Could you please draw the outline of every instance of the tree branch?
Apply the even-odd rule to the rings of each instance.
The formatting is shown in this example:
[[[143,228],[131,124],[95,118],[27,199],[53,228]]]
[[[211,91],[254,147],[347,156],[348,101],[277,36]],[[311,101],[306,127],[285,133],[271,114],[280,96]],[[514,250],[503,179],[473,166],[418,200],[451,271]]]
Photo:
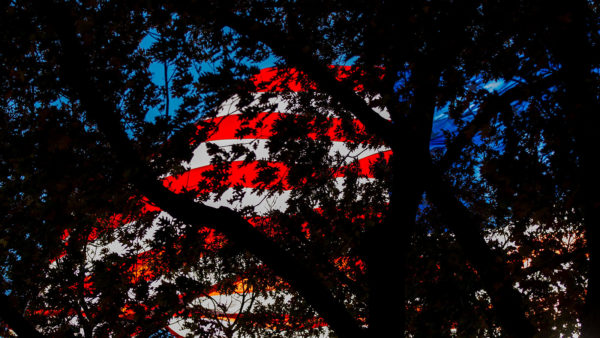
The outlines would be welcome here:
[[[453,163],[457,160],[463,150],[471,141],[474,136],[485,126],[489,124],[491,119],[499,112],[501,112],[514,101],[523,101],[540,91],[548,88],[556,79],[556,74],[551,74],[531,83],[519,84],[500,95],[492,95],[481,104],[475,116],[458,134],[447,148],[443,157],[433,165],[442,173],[448,170]]]
[[[435,205],[454,233],[458,242],[475,268],[485,288],[491,299],[499,320],[508,337],[531,337],[537,332],[525,315],[525,309],[522,295],[514,288],[513,283],[505,266],[503,257],[492,252],[485,240],[481,230],[482,219],[472,213],[455,197],[449,184],[442,179],[442,172],[432,168],[431,179],[427,188],[428,196]]]
[[[239,33],[248,37],[255,42],[262,42],[269,46],[276,54],[285,59],[288,64],[308,75],[311,80],[315,82],[320,91],[328,94],[346,109],[357,117],[373,135],[378,135],[389,147],[393,143],[394,135],[392,123],[383,118],[368,105],[363,98],[357,95],[352,86],[338,80],[331,69],[318,60],[315,53],[312,49],[310,42],[297,35],[283,33],[254,20],[231,13],[231,11],[222,10],[217,20],[223,25],[231,27]],[[201,12],[201,8],[190,8],[189,12]]]
[[[174,193],[166,188],[140,157],[122,128],[117,108],[98,94],[98,88],[102,88],[103,83],[96,83],[87,63],[87,57],[74,33],[74,20],[65,9],[53,5],[48,1],[42,1],[37,4],[39,13],[44,19],[50,29],[56,31],[63,47],[63,53],[58,59],[67,85],[70,89],[70,94],[74,100],[79,100],[83,108],[88,114],[90,120],[97,124],[99,129],[107,138],[122,165],[131,172],[129,176],[137,189],[153,203],[174,217],[187,224],[197,227],[210,227],[223,234],[239,248],[249,251],[263,261],[280,276],[288,281],[327,322],[340,337],[359,337],[365,334],[358,323],[348,312],[343,303],[334,298],[326,285],[315,275],[311,269],[256,229],[236,212],[225,207],[215,208],[194,202],[192,198]]]
[[[428,187],[428,192],[457,235],[458,240],[465,250],[469,258],[480,273],[482,281],[491,297],[501,322],[507,333],[516,337],[531,337],[536,330],[526,318],[521,296],[507,278],[501,258],[493,254],[480,231],[481,222],[462,205],[454,196],[449,186],[441,180],[441,174],[437,174],[433,185]],[[240,33],[268,45],[277,54],[287,60],[289,64],[303,71],[315,81],[321,90],[329,94],[354,113],[370,132],[381,136],[385,143],[393,148],[395,136],[391,124],[374,113],[367,104],[348,87],[336,80],[329,70],[317,60],[308,42],[299,37],[277,31],[253,20],[229,13],[225,23]],[[502,104],[508,104],[521,96],[525,95],[523,88],[508,91],[498,102],[490,102],[490,106],[469,125],[448,150],[447,154],[440,163],[440,167],[449,167],[461,150],[473,137],[480,126],[485,125],[497,110],[491,108]]]
[[[600,206],[600,184],[598,155],[600,124],[598,93],[598,78],[596,73],[598,62],[597,36],[598,28],[597,15],[589,2],[580,0],[554,4],[550,9],[558,22],[552,36],[556,36],[552,49],[561,65],[560,78],[564,85],[565,98],[561,103],[566,116],[565,127],[575,139],[575,150],[581,163],[577,166],[576,206],[582,213],[588,259],[587,283],[585,303],[581,316],[582,329],[581,336],[587,338],[598,337],[600,333]],[[561,20],[564,16],[570,20]]]
[[[481,229],[482,219],[469,212],[467,208],[455,198],[450,185],[442,179],[444,173],[456,160],[465,146],[469,143],[479,130],[489,123],[493,116],[507,108],[513,101],[526,99],[536,93],[549,87],[555,79],[556,75],[552,74],[533,83],[518,85],[508,90],[501,95],[490,97],[480,108],[474,119],[460,131],[458,135],[448,147],[446,153],[442,159],[436,163],[431,176],[433,177],[427,189],[428,195],[434,203],[456,236],[458,242],[475,268],[486,290],[490,296],[501,324],[507,334],[517,337],[531,337],[536,331],[525,315],[525,309],[522,295],[515,289],[504,264],[505,260],[501,255],[493,253],[485,241]]]
[[[446,153],[442,159],[436,163],[430,176],[433,178],[427,188],[428,195],[434,203],[456,236],[458,242],[477,271],[484,286],[491,298],[501,324],[508,334],[518,337],[531,337],[536,331],[525,315],[525,309],[522,296],[513,286],[504,263],[505,259],[501,256],[492,252],[484,239],[481,229],[482,220],[473,214],[455,197],[449,184],[442,179],[444,173],[456,160],[464,148],[482,127],[489,124],[494,115],[503,110],[516,100],[524,100],[536,93],[549,87],[557,77],[554,73],[533,83],[518,85],[497,96],[493,96],[482,105],[474,119],[460,131],[458,135],[448,147]]]

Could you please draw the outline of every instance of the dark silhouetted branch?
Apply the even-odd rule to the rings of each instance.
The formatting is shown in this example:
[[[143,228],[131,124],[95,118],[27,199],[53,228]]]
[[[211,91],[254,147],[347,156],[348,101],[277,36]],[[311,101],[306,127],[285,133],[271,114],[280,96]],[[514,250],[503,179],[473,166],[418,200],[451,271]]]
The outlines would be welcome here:
[[[220,22],[224,25],[231,27],[241,34],[247,36],[256,42],[261,42],[267,45],[278,55],[284,59],[289,66],[294,67],[306,74],[310,79],[315,82],[320,91],[329,95],[343,107],[353,114],[364,124],[368,131],[382,139],[387,145],[391,146],[394,138],[393,125],[372,109],[363,98],[356,94],[352,86],[338,80],[332,69],[317,59],[310,43],[298,35],[286,34],[251,19],[223,11],[223,18]]]
[[[512,279],[506,267],[504,257],[494,253],[486,242],[481,230],[483,220],[472,213],[456,198],[450,185],[442,179],[442,172],[433,169],[430,178],[430,183],[427,189],[427,195],[438,209],[450,228],[454,233],[458,242],[477,273],[486,291],[490,297],[505,335],[511,337],[531,337],[537,332],[531,323],[527,318],[522,295],[514,288]]]
[[[96,93],[103,85],[95,83],[88,67],[86,55],[74,33],[73,18],[64,10],[57,5],[53,6],[47,1],[37,7],[49,27],[57,33],[63,47],[63,53],[58,60],[66,83],[74,100],[79,100],[83,108],[88,114],[90,120],[97,124],[99,129],[107,138],[121,165],[130,172],[129,177],[136,188],[154,204],[172,216],[187,224],[198,227],[210,227],[223,234],[239,248],[250,252],[267,264],[275,273],[283,278],[306,299],[309,304],[316,310],[340,337],[362,337],[364,333],[357,321],[350,315],[343,304],[333,297],[328,287],[315,275],[314,270],[309,267],[261,233],[236,212],[225,207],[216,208],[197,203],[190,197],[174,193],[167,189],[141,158],[122,128],[117,108]]]
[[[473,137],[483,128],[488,125],[493,117],[506,109],[510,109],[510,104],[515,101],[524,101],[539,92],[549,88],[556,80],[556,74],[551,74],[533,82],[519,84],[509,89],[505,92],[499,95],[492,94],[482,102],[474,118],[464,127],[447,147],[444,156],[434,164],[441,173],[445,172],[458,158],[465,147],[471,142]]]

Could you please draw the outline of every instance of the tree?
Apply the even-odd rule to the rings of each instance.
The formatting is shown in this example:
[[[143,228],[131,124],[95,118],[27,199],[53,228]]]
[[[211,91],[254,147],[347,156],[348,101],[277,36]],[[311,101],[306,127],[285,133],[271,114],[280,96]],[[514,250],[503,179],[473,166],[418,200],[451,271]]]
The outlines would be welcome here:
[[[2,166],[2,299],[7,305],[0,316],[6,325],[20,335],[67,335],[150,334],[162,330],[173,317],[193,319],[190,327],[200,335],[318,334],[321,320],[339,337],[406,335],[557,336],[578,331],[591,338],[598,335],[596,235],[598,178],[593,150],[597,142],[597,6],[592,2],[491,1],[321,2],[307,1],[248,1],[165,3],[158,1],[2,1],[2,37]],[[236,137],[257,136],[267,121],[263,112],[273,112],[275,94],[266,90],[257,99],[251,79],[264,60],[276,60],[275,80],[286,86],[296,83],[304,91],[276,93],[291,113],[274,120],[267,140],[268,159],[256,158],[253,147],[217,147],[205,142],[219,129],[218,106],[235,95],[240,113]],[[215,314],[194,300],[209,293],[216,281],[221,291],[244,287],[240,295],[273,297],[236,318],[232,326],[216,327]],[[252,172],[252,184],[262,189],[265,199],[290,190],[286,208],[259,215],[253,208],[210,207],[232,187],[231,201],[241,201],[250,193],[234,183],[235,161]],[[205,143],[213,165],[195,186],[177,186],[198,144]],[[434,114],[445,107],[456,129],[447,131],[445,148],[429,150]],[[392,151],[365,166],[331,152],[333,142],[342,140],[350,150]],[[105,250],[92,260],[92,243],[115,243],[125,247],[120,254]],[[165,83],[154,84],[148,67],[154,60],[164,65]],[[501,94],[484,86],[495,80],[515,84]],[[153,33],[160,38],[147,49],[139,45]],[[172,84],[166,75],[171,64]]]

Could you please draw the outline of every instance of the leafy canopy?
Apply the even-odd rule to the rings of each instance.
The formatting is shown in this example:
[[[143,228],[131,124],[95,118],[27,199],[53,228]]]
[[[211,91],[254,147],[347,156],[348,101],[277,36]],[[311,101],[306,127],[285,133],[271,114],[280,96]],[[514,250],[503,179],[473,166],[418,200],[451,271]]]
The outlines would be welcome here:
[[[595,253],[599,179],[590,147],[597,145],[598,71],[598,14],[595,2],[513,1],[309,1],[51,1],[2,1],[0,63],[0,171],[0,244],[3,335],[159,335],[173,329],[200,336],[390,336],[563,336],[580,332],[591,337],[598,333]],[[443,147],[432,147],[431,136],[444,121]],[[491,83],[511,84],[505,91],[495,91]]]

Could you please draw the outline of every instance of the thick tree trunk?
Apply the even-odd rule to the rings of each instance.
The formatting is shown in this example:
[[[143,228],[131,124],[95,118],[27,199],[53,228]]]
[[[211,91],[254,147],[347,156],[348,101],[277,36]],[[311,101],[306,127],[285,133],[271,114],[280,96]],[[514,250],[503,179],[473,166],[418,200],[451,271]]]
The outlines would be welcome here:
[[[588,34],[594,35],[597,30],[593,13],[585,1],[565,2],[562,8],[558,8],[557,16],[561,22],[557,34],[557,44],[554,51],[562,65],[561,73],[564,80],[566,98],[563,107],[567,116],[567,126],[571,120],[575,122],[571,130],[575,135],[577,153],[580,158],[580,183],[578,200],[580,208],[583,212],[586,244],[589,257],[589,264],[587,277],[588,281],[587,292],[582,321],[582,336],[587,338],[600,337],[600,190],[600,163],[598,159],[598,149],[600,149],[600,104],[598,104],[595,77],[592,73],[592,63],[597,62],[597,56],[588,38]]]
[[[391,112],[394,123],[395,137],[391,145],[393,152],[392,162],[393,178],[390,194],[390,208],[386,218],[379,228],[374,229],[369,239],[370,243],[367,259],[369,290],[369,335],[375,337],[389,336],[392,331],[394,336],[404,336],[406,329],[406,309],[407,301],[405,293],[408,267],[407,254],[411,244],[410,240],[414,232],[417,211],[423,195],[429,158],[429,141],[435,105],[434,97],[438,75],[429,59],[423,58],[414,69],[411,79],[415,88],[415,94],[408,119],[399,112]],[[392,291],[389,285],[393,285]]]
[[[400,156],[400,151],[396,151],[392,161],[395,176],[392,184],[390,209],[384,222],[369,235],[369,245],[366,257],[367,261],[369,292],[369,335],[373,337],[383,337],[393,332],[393,336],[404,336],[406,317],[405,311],[406,305],[405,285],[407,277],[407,252],[410,245],[409,239],[413,230],[417,206],[418,187],[412,182],[407,182],[405,170],[400,169],[409,161],[404,161],[405,157]]]
[[[567,82],[567,96],[573,104],[571,108],[577,115],[576,141],[581,159],[581,205],[583,212],[586,244],[589,257],[589,264],[587,277],[588,281],[586,299],[582,323],[582,329],[583,337],[600,337],[600,219],[600,163],[598,159],[598,149],[600,149],[600,106],[592,99],[596,96],[589,85],[591,75],[590,70],[576,69],[569,67],[566,71],[568,75]]]

